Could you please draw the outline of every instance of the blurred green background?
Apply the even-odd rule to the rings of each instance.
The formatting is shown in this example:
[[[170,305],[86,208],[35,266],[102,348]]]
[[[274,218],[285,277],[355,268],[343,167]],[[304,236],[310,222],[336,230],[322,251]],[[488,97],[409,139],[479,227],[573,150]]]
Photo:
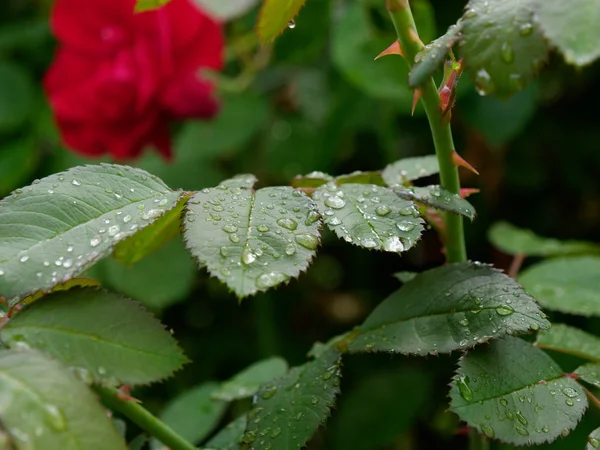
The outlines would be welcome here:
[[[293,29],[286,30],[273,46],[261,47],[253,31],[258,11],[252,0],[234,0],[219,13],[236,16],[227,21],[226,70],[217,77],[223,112],[212,122],[187,121],[174,127],[175,157],[170,165],[150,151],[138,161],[128,161],[157,175],[174,188],[197,189],[214,185],[233,174],[248,172],[256,173],[262,185],[288,184],[293,176],[317,170],[336,175],[358,170],[377,170],[397,159],[434,152],[429,129],[421,107],[410,117],[411,92],[405,87],[407,67],[400,57],[387,57],[374,63],[373,58],[395,39],[382,0],[308,0]],[[107,286],[148,305],[174,333],[192,362],[166,383],[133,391],[152,411],[159,412],[167,400],[192,387],[210,380],[224,380],[260,358],[281,354],[291,365],[303,363],[310,347],[356,325],[399,284],[391,275],[402,270],[422,270],[444,262],[435,233],[427,232],[419,246],[402,256],[364,251],[340,242],[327,232],[318,257],[305,275],[277,290],[238,303],[234,296],[204,271],[198,271],[178,238],[131,268],[110,260],[103,261],[91,272]],[[547,236],[598,241],[600,226],[600,116],[596,113],[600,100],[600,63],[577,72],[554,55],[538,80],[506,102],[477,95],[465,74],[459,84],[459,97],[452,115],[456,148],[482,175],[461,172],[463,186],[481,189],[481,193],[470,198],[478,212],[477,220],[466,225],[469,257],[507,268],[510,258],[492,249],[485,234],[492,223],[502,219]],[[466,448],[466,437],[459,434],[458,419],[446,411],[448,383],[456,363],[457,355],[419,359],[369,355],[346,357],[341,399],[328,424],[307,447],[313,449],[393,449]],[[45,175],[89,162],[62,147],[41,87],[41,79],[53,56],[54,41],[48,26],[49,0],[3,0],[0,10],[0,197]],[[411,1],[422,38],[426,42],[442,34],[462,13],[465,1],[417,0]],[[560,449],[584,448],[586,435],[600,423],[600,415],[592,409],[578,430],[550,447]],[[600,321],[555,315],[551,318],[600,334]],[[248,404],[241,403],[213,419],[224,425]],[[557,357],[567,371],[576,366],[574,360]]]

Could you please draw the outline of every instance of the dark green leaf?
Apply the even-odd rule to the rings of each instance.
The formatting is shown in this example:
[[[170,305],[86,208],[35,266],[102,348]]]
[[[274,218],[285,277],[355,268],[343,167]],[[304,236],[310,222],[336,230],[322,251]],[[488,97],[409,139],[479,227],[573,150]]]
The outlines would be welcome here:
[[[597,428],[589,435],[587,444],[585,450],[598,450],[600,447],[600,428]]]
[[[489,266],[477,263],[467,262],[450,264],[421,273],[381,303],[361,325],[350,334],[348,348],[352,352],[383,351],[422,355],[448,352],[473,346],[499,336],[546,329],[550,325],[536,303],[514,280]]]
[[[429,186],[427,187],[411,187],[404,189],[396,189],[397,195],[404,199],[411,200],[440,210],[462,215],[472,220],[475,218],[476,213],[472,205],[460,196],[449,192],[443,189],[439,186]]]
[[[304,4],[306,0],[287,0],[284,2],[277,0],[265,0],[262,6],[257,26],[258,35],[265,44],[273,40],[287,27],[293,28],[294,24],[293,20],[296,16]]]
[[[549,39],[551,44],[557,47],[564,56],[567,62],[579,66],[583,66],[591,63],[600,57],[600,39],[598,35],[598,23],[600,23],[600,0],[572,0],[568,2],[554,1],[540,1],[537,6],[537,19],[545,37]]]
[[[180,368],[186,359],[174,340],[158,321],[134,302],[112,293],[91,288],[75,288],[70,290],[53,293],[25,308],[4,327],[1,333],[2,341],[10,347],[19,348],[24,346],[36,348],[75,368],[84,380],[112,383],[140,384],[161,380]]]
[[[600,362],[600,338],[576,328],[563,324],[553,324],[549,330],[539,333],[536,343],[538,347],[542,348],[570,354],[593,361]]]
[[[273,357],[256,363],[250,366],[229,380],[223,383],[220,388],[213,394],[213,398],[228,401],[249,397],[255,394],[259,390],[260,386],[280,376],[284,375],[288,367],[286,361],[278,357]]]
[[[189,200],[185,223],[185,238],[189,249],[202,265],[206,266],[211,274],[222,281],[241,298],[276,286],[298,276],[301,271],[305,270],[316,253],[320,237],[319,231],[320,219],[312,200],[300,192],[290,187],[268,187],[256,191],[238,187],[227,187],[234,181],[230,181],[213,189],[207,189],[197,193]],[[241,178],[234,183],[240,183]]]
[[[430,156],[405,158],[388,165],[383,171],[382,175],[383,179],[388,186],[402,185],[409,181],[433,175],[439,172],[438,158],[434,155],[428,155]]]
[[[547,355],[527,342],[512,336],[492,342],[489,346],[477,348],[461,359],[451,387],[451,408],[461,419],[487,436],[517,445],[529,445],[550,442],[574,429],[588,406],[586,395],[577,382],[571,378],[565,376],[560,367]]]
[[[523,272],[519,279],[527,291],[531,293],[541,305],[549,309],[583,316],[600,315],[600,257],[585,256],[581,257],[572,257],[558,258],[541,262],[532,266]]]
[[[247,425],[247,419],[246,415],[242,415],[228,425],[220,431],[207,443],[205,447],[212,450],[239,450],[241,444],[245,429]]]
[[[11,131],[15,128],[23,124],[29,117],[33,111],[34,103],[34,85],[30,75],[22,68],[3,59],[0,63],[0,132],[4,132]]]
[[[342,175],[335,178],[335,183],[339,185],[348,184],[366,184],[382,186],[385,184],[380,173],[378,172],[371,172],[357,171],[346,175]]]
[[[497,222],[489,230],[488,237],[493,245],[504,252],[511,255],[522,254],[529,256],[555,256],[586,253],[596,253],[600,252],[600,247],[592,243],[581,241],[560,241],[555,239],[538,236],[529,230],[519,228],[506,222]]]
[[[462,37],[460,43],[466,66],[481,94],[495,93],[501,97],[508,97],[524,87],[527,83],[531,81],[545,60],[548,50],[545,40],[534,18],[534,8],[537,4],[537,0],[470,0],[463,18]]]
[[[0,293],[13,305],[26,296],[39,290],[46,292],[56,285],[80,274],[99,259],[109,254],[117,243],[150,224],[176,205],[181,194],[171,190],[158,179],[141,170],[123,166],[103,164],[102,165],[78,167],[45,178],[24,189],[19,189],[0,203]]]
[[[438,69],[444,62],[454,44],[460,37],[462,22],[460,21],[456,24],[451,26],[446,33],[434,41],[425,46],[425,48],[415,56],[415,62],[409,74],[409,86],[415,88],[421,85],[435,74]]]
[[[600,364],[596,363],[590,363],[579,367],[575,372],[577,376],[586,382],[600,388]]]
[[[400,253],[409,249],[415,245],[419,238],[423,229],[422,220],[418,216],[418,212],[412,202],[400,199],[392,189],[374,185],[354,184],[350,183],[338,186],[332,181],[314,191],[313,197],[328,227],[347,242],[369,249]]]
[[[341,355],[332,349],[321,354],[318,358],[299,367],[295,367],[287,374],[262,387],[257,396],[253,409],[248,416],[248,424],[242,441],[248,445],[249,450],[263,450],[283,448],[302,448],[313,435],[321,424],[325,422],[334,404],[335,398],[339,391]]]
[[[16,448],[36,450],[126,450],[125,443],[119,435],[104,409],[86,386],[58,362],[47,358],[34,351],[11,351],[0,351],[0,396],[5,400],[0,403],[0,413],[3,427],[11,436]]]
[[[189,442],[197,443],[206,438],[217,425],[221,419],[227,407],[227,403],[220,400],[216,400],[212,398],[213,393],[219,388],[218,383],[212,382],[206,382],[194,388],[179,395],[169,402],[159,416],[159,418],[172,428],[178,434]],[[162,445],[158,441],[153,441],[152,446],[153,449],[161,449]]]

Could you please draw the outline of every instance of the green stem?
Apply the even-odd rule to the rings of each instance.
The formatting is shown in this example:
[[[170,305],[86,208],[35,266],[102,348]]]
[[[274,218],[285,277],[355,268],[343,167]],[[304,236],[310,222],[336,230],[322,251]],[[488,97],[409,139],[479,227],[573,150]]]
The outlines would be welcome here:
[[[131,420],[144,430],[159,440],[171,450],[196,450],[196,446],[193,445],[180,436],[166,424],[153,415],[138,403],[130,400],[123,400],[118,397],[119,390],[113,388],[94,386],[93,388],[107,407],[122,414]]]
[[[440,109],[440,98],[434,80],[431,78],[420,87],[422,94],[422,100],[430,126],[440,170],[441,187],[455,194],[460,194],[460,181],[458,171],[458,167],[454,164],[452,156],[455,152],[450,124],[443,121]],[[423,49],[423,45],[419,38],[408,0],[387,0],[387,8],[397,32],[398,38],[409,66],[412,67],[416,54]],[[448,262],[460,262],[466,260],[466,252],[462,216],[446,212],[445,217],[446,231],[445,242],[446,258]]]

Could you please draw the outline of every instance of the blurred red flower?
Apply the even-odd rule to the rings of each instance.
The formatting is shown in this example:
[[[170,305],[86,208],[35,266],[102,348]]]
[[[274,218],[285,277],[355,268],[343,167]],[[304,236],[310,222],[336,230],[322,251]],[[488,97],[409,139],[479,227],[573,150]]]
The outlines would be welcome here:
[[[218,113],[218,103],[212,95],[213,86],[198,75],[201,68],[219,69],[222,65],[223,39],[220,26],[188,0],[174,0],[158,10],[134,14],[135,0],[57,0],[51,17],[51,26],[59,42],[59,47],[53,63],[45,77],[44,86],[64,141],[72,149],[86,155],[95,156],[110,152],[116,160],[137,157],[147,145],[154,145],[167,159],[171,154],[169,122],[174,119],[193,117],[208,118]]]

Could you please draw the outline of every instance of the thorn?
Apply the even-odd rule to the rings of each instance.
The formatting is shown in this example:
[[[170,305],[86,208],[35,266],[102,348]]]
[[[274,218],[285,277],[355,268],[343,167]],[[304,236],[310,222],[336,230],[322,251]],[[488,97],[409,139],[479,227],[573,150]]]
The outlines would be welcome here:
[[[476,194],[480,192],[480,189],[474,188],[461,188],[460,191],[460,196],[463,198],[465,198],[471,195]]]
[[[469,170],[479,176],[479,172],[474,168],[455,151],[454,151],[452,155],[452,158],[453,162],[456,166],[460,166],[465,168]]]
[[[141,400],[135,398],[130,395],[131,390],[131,386],[123,385],[119,388],[119,389],[116,394],[117,398],[124,401],[131,401],[137,403],[141,403]]]
[[[422,91],[420,88],[416,88],[413,95],[413,99],[411,115],[414,115],[414,112],[418,102],[421,98],[422,96]]]
[[[579,379],[580,378],[578,374],[574,373],[564,373],[565,377],[571,378],[575,380]]]
[[[375,61],[376,60],[384,56],[393,55],[399,55],[403,57],[405,57],[405,55],[401,46],[398,40],[391,44],[391,45],[378,55],[375,57]]]

